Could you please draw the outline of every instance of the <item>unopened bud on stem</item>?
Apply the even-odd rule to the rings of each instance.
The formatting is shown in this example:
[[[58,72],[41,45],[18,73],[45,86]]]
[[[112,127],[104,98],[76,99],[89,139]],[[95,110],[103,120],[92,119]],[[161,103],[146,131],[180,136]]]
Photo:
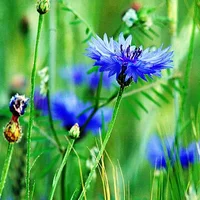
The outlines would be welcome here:
[[[38,0],[36,4],[36,8],[37,10],[40,14],[44,14],[48,12],[50,8],[50,4],[49,0]]]
[[[80,128],[78,124],[79,123],[77,123],[73,125],[69,132],[69,136],[74,139],[77,139],[80,135]]]

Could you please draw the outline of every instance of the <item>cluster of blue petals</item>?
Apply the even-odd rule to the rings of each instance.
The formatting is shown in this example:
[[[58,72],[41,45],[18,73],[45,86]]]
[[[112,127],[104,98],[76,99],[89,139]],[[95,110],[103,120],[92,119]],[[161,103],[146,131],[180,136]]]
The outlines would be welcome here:
[[[42,115],[47,115],[48,113],[48,104],[47,97],[40,94],[40,91],[38,87],[35,91],[34,96],[34,105],[35,109],[41,111]]]
[[[158,136],[154,135],[150,138],[150,139],[147,146],[147,157],[152,166],[157,169],[166,168],[170,165],[172,167],[178,160],[183,168],[188,168],[190,164],[194,163],[194,162],[199,160],[199,156],[197,148],[198,143],[192,143],[186,148],[184,147],[180,147],[179,150],[174,150],[174,138],[170,137],[167,137],[162,140]]]
[[[122,71],[124,67],[125,69],[126,80],[131,79],[136,83],[139,77],[146,81],[146,75],[150,77],[155,76],[161,76],[161,70],[164,69],[171,68],[173,65],[172,61],[173,53],[174,52],[170,51],[170,47],[163,49],[162,50],[162,46],[157,49],[152,51],[148,48],[144,50],[140,47],[133,46],[131,45],[132,39],[131,35],[125,39],[122,33],[119,36],[119,42],[116,41],[112,38],[108,39],[107,35],[105,33],[103,40],[98,36],[93,37],[89,43],[89,47],[87,49],[87,56],[95,60],[94,66],[100,66],[99,72],[107,71],[109,77],[115,75],[117,79],[119,75]]]
[[[61,122],[61,126],[69,130],[75,123],[78,123],[81,128],[85,123],[92,111],[92,108],[88,110],[92,105],[92,104],[88,102],[86,103],[77,98],[77,96],[72,93],[67,93],[59,92],[54,95],[51,100],[51,104],[52,114],[53,119]],[[106,123],[109,122],[112,116],[112,109],[104,107],[104,108],[98,110],[98,111],[93,117],[87,125],[84,131],[85,133],[90,131],[95,134],[98,134],[100,129],[101,129],[104,122]],[[35,108],[41,110],[44,115],[48,114],[48,109],[46,105],[47,99],[42,97],[39,93],[35,93],[35,97],[34,100],[35,104]]]
[[[25,110],[28,105],[29,98],[27,98],[23,95],[21,95],[17,94],[13,96],[10,101],[9,106],[10,111],[14,114],[12,115],[19,116],[20,116],[24,114],[25,112]]]
[[[84,85],[90,89],[94,90],[97,89],[99,82],[100,78],[100,74],[98,72],[94,72],[90,74],[87,74],[87,72],[90,68],[89,66],[81,64],[77,64],[79,65],[70,66],[63,68],[60,71],[60,76],[64,79],[68,81],[66,82],[70,84],[72,83],[78,86],[83,85]],[[107,89],[111,89],[113,82],[107,75],[107,73],[104,73],[102,79],[102,86]]]

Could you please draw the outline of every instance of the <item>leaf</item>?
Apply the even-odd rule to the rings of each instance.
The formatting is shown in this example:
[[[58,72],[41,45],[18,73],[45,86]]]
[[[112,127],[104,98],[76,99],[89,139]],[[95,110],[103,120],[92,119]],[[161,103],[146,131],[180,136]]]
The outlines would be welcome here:
[[[76,20],[69,23],[72,25],[76,25],[82,23],[82,21],[80,20]]]
[[[145,28],[139,28],[140,31],[147,37],[151,40],[153,40],[153,38],[143,29]]]
[[[170,81],[169,83],[173,89],[182,94],[183,92],[180,87],[179,85],[180,85],[178,81],[178,85],[175,81]]]
[[[146,107],[140,102],[142,101],[139,101],[139,100],[135,98],[134,100],[137,104],[138,105],[139,105],[140,109],[141,107],[143,111],[144,110],[147,114],[148,112],[148,111]]]
[[[68,11],[69,12],[73,12],[71,8],[67,7],[62,7],[62,10]]]
[[[158,92],[154,87],[152,90],[159,98],[160,98],[167,103],[169,103],[169,101],[163,94]]]
[[[162,89],[172,96],[173,98],[174,96],[171,89],[170,89],[169,85],[161,84]]]
[[[83,43],[86,43],[89,39],[90,41],[90,38],[94,35],[91,33],[87,35],[89,36],[85,38],[87,39],[85,39],[81,42]]]
[[[152,28],[149,28],[149,31],[157,37],[159,37],[159,34],[155,32]]]
[[[99,67],[97,66],[95,66],[93,67],[87,71],[87,74],[91,74],[98,71]]]
[[[85,31],[86,35],[90,32],[90,29],[87,27]]]
[[[155,99],[145,92],[141,92],[141,94],[145,95],[144,96],[155,104],[159,107],[161,107],[160,103],[155,100]]]

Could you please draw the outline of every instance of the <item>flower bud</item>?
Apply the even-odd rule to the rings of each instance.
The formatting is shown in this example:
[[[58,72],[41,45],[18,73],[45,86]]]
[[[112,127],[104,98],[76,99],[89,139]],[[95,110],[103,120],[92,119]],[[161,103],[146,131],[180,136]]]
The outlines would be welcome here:
[[[11,143],[14,142],[19,142],[22,136],[22,131],[21,126],[20,126],[18,121],[15,121],[11,119],[11,120],[6,126],[4,129],[4,135],[7,141]]]
[[[124,15],[122,19],[128,27],[132,27],[135,22],[138,21],[138,17],[136,11],[134,9],[130,8]]]
[[[12,112],[14,116],[18,116],[18,117],[24,114],[26,108],[28,104],[29,98],[25,98],[25,97],[26,96],[17,94],[11,98],[9,107],[11,112]]]
[[[44,14],[48,12],[50,8],[50,4],[49,0],[38,0],[36,4],[36,8],[37,10],[40,14]]]
[[[80,135],[80,128],[78,124],[79,123],[75,123],[72,127],[69,132],[69,136],[74,139],[77,139]]]

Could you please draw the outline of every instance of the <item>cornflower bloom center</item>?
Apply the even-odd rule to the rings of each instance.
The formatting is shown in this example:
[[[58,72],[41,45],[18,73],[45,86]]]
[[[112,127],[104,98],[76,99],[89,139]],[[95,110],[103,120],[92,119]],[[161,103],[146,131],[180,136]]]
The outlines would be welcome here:
[[[142,52],[143,51],[139,48],[137,47],[136,46],[134,50],[131,50],[131,46],[130,45],[125,49],[123,49],[123,45],[121,44],[120,46],[120,50],[122,54],[122,56],[129,59],[129,60],[136,61],[141,54]],[[122,59],[124,59],[123,57]]]
[[[120,49],[122,56],[117,58],[121,61],[122,61],[121,71],[118,76],[117,79],[118,83],[122,86],[120,87],[125,87],[129,85],[132,81],[132,76],[127,79],[126,77],[126,73],[127,67],[129,61],[136,62],[137,62],[138,57],[141,55],[142,51],[140,48],[136,47],[135,48],[134,50],[131,50],[131,46],[129,45],[127,48],[123,49],[123,45],[121,43],[120,48]]]

